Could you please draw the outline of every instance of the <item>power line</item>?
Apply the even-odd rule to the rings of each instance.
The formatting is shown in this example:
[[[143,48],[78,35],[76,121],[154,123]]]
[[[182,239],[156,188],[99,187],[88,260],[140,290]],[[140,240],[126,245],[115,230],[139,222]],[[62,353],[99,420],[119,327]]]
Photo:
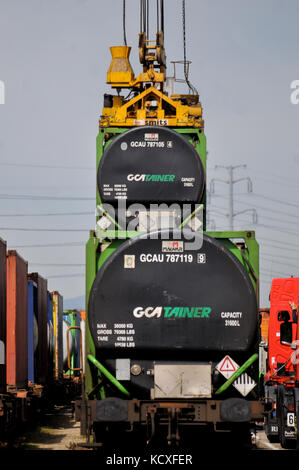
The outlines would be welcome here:
[[[278,228],[275,226],[268,225],[255,222],[253,222],[256,227],[257,228],[261,227],[265,228],[269,228],[277,232],[285,233],[289,235],[294,235],[298,236],[298,232],[294,232],[283,230],[280,228]],[[243,223],[247,223],[249,222],[243,219],[238,220]],[[243,229],[246,230],[247,230],[247,228]]]
[[[48,164],[50,165],[44,164],[31,163],[11,162],[0,162],[0,166],[24,167],[33,168],[57,169],[74,170],[94,170],[96,169],[92,167],[78,166],[74,166],[56,165]]]
[[[286,213],[285,211],[281,211],[254,204],[255,208],[265,210],[271,212],[273,212],[277,214],[281,214],[287,216],[298,219],[298,215]],[[247,202],[237,199],[237,202],[246,206],[252,206],[252,204],[250,204]],[[214,197],[225,199],[229,199],[227,198],[229,197],[221,195],[213,194]],[[221,208],[219,209],[223,209],[225,208]]]
[[[262,252],[262,257],[267,256],[278,258],[280,258],[288,260],[288,259],[294,261],[298,260],[299,262],[299,258],[290,257],[290,256],[279,255],[276,253],[266,253]],[[298,268],[299,270],[299,265]]]
[[[78,201],[79,200],[86,200],[90,201],[91,200],[95,200],[95,197],[78,197],[52,196],[32,195],[16,195],[4,194],[0,194],[0,199],[9,199],[36,200],[74,200]]]
[[[284,263],[280,261],[274,260],[273,260],[273,256],[271,260],[268,259],[268,260],[262,255],[261,254],[260,259],[264,259],[268,262],[272,262],[274,261],[275,263],[275,264],[287,266],[293,268],[298,269],[298,273],[299,271],[299,267],[288,263]]]
[[[85,273],[75,273],[73,274],[65,274],[59,275],[47,276],[47,279],[62,278],[80,277],[85,277]]]
[[[289,235],[293,235],[298,236],[298,232],[294,232],[283,230],[280,228],[275,227],[277,226],[265,225],[267,224],[256,223],[255,225],[258,227],[269,228],[277,232],[285,233]],[[241,220],[242,223],[246,222],[248,221],[243,221]]]
[[[40,244],[22,245],[14,245],[14,248],[20,249],[21,248],[37,248],[56,247],[68,247],[81,246],[85,245],[86,242],[82,242],[84,241],[80,242],[76,242],[62,243],[44,244]]]
[[[277,246],[270,244],[267,243],[267,247],[274,248],[274,249],[284,251],[282,250],[291,251],[292,253],[296,252],[294,253],[299,253],[299,250],[293,249],[294,248],[289,248],[285,247],[282,243],[280,246]],[[262,240],[260,239],[262,238],[258,237],[258,241]]]
[[[33,262],[29,261],[29,265],[30,264],[37,266],[41,266],[58,267],[72,267],[85,266],[85,264],[83,263],[47,263]]]
[[[266,176],[263,177],[259,175],[261,175],[261,171],[260,170],[256,170],[252,168],[250,167],[251,166],[247,167],[249,172],[251,172],[255,173],[254,177],[255,179],[259,179],[268,182],[266,183],[271,183],[277,184],[277,181],[273,180],[273,178],[275,178],[279,179],[279,185],[282,185],[295,188],[295,187],[298,188],[298,181],[294,179],[287,177],[286,177],[267,172],[269,171],[262,173]],[[282,178],[286,180],[286,182],[281,182]],[[210,168],[209,172],[214,169]],[[295,184],[289,184],[293,182]],[[271,179],[269,179],[265,178],[267,177]],[[255,175],[257,174],[258,176]]]
[[[253,193],[254,196],[257,197],[267,200],[270,200],[271,202],[275,202],[280,204],[289,206],[299,208],[299,205],[290,202],[284,201],[266,196],[257,193]]]
[[[269,225],[258,223],[256,221],[252,223],[255,225],[254,231],[257,228],[269,228],[277,232],[285,233],[289,235],[294,235],[298,236],[298,232],[287,231],[282,229],[279,227]],[[244,219],[243,219],[238,220],[242,223],[247,223],[249,222]],[[228,228],[227,228],[226,230],[232,230]],[[245,230],[249,229],[247,228],[243,229]],[[297,244],[296,246],[298,246]]]
[[[26,228],[20,227],[16,228],[8,227],[0,227],[0,230],[7,231],[28,231],[47,232],[83,232],[85,233],[89,230],[87,229],[63,229],[43,228]]]
[[[295,179],[288,176],[279,175],[272,172],[269,172],[267,169],[267,172],[263,172],[264,175],[268,177],[276,178],[278,179],[280,184],[282,179],[286,180],[289,185],[290,182],[294,182],[298,188],[298,181]],[[249,172],[251,172],[255,173],[259,175],[258,178],[261,179],[265,179],[260,176],[262,172],[261,171],[260,169],[258,170],[255,169],[250,166],[247,165],[247,168]],[[210,167],[209,171],[214,169]]]
[[[261,217],[267,220],[270,220],[283,223],[293,225],[299,225],[299,223],[287,221],[288,220],[280,220],[282,219],[277,220],[276,218],[271,217],[262,215]],[[298,221],[298,216],[297,219]]]
[[[297,188],[298,190],[298,181],[296,184],[294,179],[293,181],[293,185],[289,180],[288,182],[284,182],[280,180],[279,183],[280,186],[286,186],[292,188]],[[260,180],[264,181],[267,183],[272,184],[270,183],[277,185],[277,181],[273,180],[270,176],[270,179],[268,179],[264,177],[254,175],[254,178]],[[251,171],[253,170],[248,170]]]
[[[16,214],[0,214],[0,217],[35,217],[35,216],[39,217],[58,216],[82,216],[93,215],[96,213],[92,212],[75,212],[71,213],[69,212],[67,213],[36,213],[26,214],[22,213]]]
[[[298,244],[296,244],[289,242],[283,241],[283,242],[279,240],[275,240],[267,238],[259,237],[260,240],[268,241],[279,244],[281,246],[279,247],[284,247],[284,245],[296,247],[298,248]]]
[[[263,268],[259,271],[262,273],[273,277],[277,276],[277,275],[286,277],[290,277],[290,272],[286,273],[287,272],[276,271],[276,269],[268,270]]]
[[[266,175],[269,176],[273,176],[271,177],[278,178],[280,183],[282,178],[283,179],[284,179],[288,181],[288,182],[292,181],[296,183],[298,188],[298,181],[294,179],[281,175],[276,174],[271,172],[268,172],[268,169]],[[260,175],[260,170],[256,170],[253,168],[249,167],[249,171],[251,171]]]

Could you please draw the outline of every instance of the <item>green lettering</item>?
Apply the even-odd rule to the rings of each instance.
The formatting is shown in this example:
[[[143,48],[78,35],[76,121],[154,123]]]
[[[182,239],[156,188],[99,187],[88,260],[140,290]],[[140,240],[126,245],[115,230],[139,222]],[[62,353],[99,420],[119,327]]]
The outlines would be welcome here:
[[[172,310],[171,315],[175,315],[175,317],[178,317],[180,312],[180,308],[178,307],[176,307]]]
[[[202,318],[209,318],[209,316],[211,312],[211,308],[209,307],[203,307]]]
[[[152,179],[152,175],[148,175],[150,174],[146,175],[146,181],[151,181]]]
[[[164,307],[164,317],[167,318],[174,316],[177,318],[208,318],[210,317],[211,309],[210,307],[173,307],[175,308],[169,307]]]
[[[200,318],[202,317],[201,310],[202,312],[202,307],[196,307],[194,313],[193,317],[196,318]]]
[[[168,182],[173,182],[175,179],[175,175],[153,175],[147,174],[145,178],[145,181],[150,181],[165,182],[170,181]]]
[[[181,318],[185,318],[185,316],[184,307],[180,307],[179,310],[179,314],[177,315]]]
[[[165,312],[164,317],[169,317],[173,314],[171,313],[170,312],[172,308],[173,307],[164,307]]]
[[[193,318],[194,307],[190,308],[189,307],[185,307],[184,310],[185,315],[187,315],[187,318]]]

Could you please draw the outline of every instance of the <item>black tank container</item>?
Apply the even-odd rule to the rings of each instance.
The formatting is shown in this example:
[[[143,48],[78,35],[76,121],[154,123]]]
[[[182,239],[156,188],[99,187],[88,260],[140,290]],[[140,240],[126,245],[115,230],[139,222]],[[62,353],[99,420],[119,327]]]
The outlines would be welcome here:
[[[200,202],[205,186],[205,170],[200,157],[191,143],[181,134],[169,128],[147,127],[134,128],[116,137],[107,147],[100,161],[97,175],[98,189],[102,203],[116,203],[120,198],[132,203],[165,203],[169,202],[192,203]]]
[[[247,351],[252,345],[255,339],[257,320],[257,306],[255,290],[247,271],[237,258],[221,242],[204,234],[202,247],[198,248],[201,235],[197,234],[193,242],[189,240],[190,232],[173,232],[165,239],[161,239],[165,232],[155,232],[156,239],[152,239],[154,233],[148,233],[126,241],[108,257],[96,275],[89,297],[88,314],[89,325],[97,349],[110,350],[109,354],[120,356],[133,357],[141,351],[151,351],[155,354],[160,351],[176,352],[185,351]]]

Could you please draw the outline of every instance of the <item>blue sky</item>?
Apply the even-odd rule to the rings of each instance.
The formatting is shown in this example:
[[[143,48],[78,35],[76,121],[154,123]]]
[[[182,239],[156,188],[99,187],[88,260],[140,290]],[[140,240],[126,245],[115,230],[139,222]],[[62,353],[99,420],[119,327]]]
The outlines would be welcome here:
[[[49,287],[62,292],[65,298],[84,294],[84,244],[94,223],[95,169],[95,143],[103,94],[110,90],[105,82],[110,60],[109,46],[122,44],[122,1],[76,0],[0,0],[0,79],[5,82],[5,105],[0,106],[0,235],[7,241],[9,248],[35,245],[17,249],[29,263],[29,271],[38,271],[49,279]],[[225,170],[214,170],[215,165],[231,165],[246,164],[248,168],[236,170],[235,177],[251,177],[254,192],[248,194],[246,183],[235,184],[235,211],[256,207],[259,224],[253,225],[250,213],[235,217],[235,228],[254,228],[261,246],[261,304],[266,305],[271,276],[299,275],[299,245],[297,233],[299,222],[298,172],[299,168],[299,107],[290,103],[290,83],[299,77],[299,32],[297,24],[299,5],[298,1],[256,0],[186,0],[187,55],[192,62],[190,78],[200,93],[203,106],[208,146],[208,179],[227,177]],[[168,75],[173,74],[170,61],[183,59],[181,0],[165,0],[165,28]],[[137,50],[139,23],[139,1],[127,0],[127,41],[132,47],[131,62],[136,75],[140,72]],[[228,219],[219,215],[228,211],[228,186],[218,182],[210,202],[210,215],[219,230],[227,228]],[[68,215],[23,217],[19,214],[59,213]],[[27,195],[31,198],[6,199],[12,195]],[[65,245],[40,248],[38,244]],[[39,196],[61,198],[40,200]],[[7,228],[37,229],[16,231]]]

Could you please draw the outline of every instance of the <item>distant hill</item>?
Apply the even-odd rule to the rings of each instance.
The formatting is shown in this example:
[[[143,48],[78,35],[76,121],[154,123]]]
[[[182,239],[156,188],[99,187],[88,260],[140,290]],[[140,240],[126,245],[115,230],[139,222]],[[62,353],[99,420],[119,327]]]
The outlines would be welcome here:
[[[70,309],[84,310],[85,308],[85,296],[83,295],[84,296],[80,296],[63,300],[63,308],[67,310]]]

